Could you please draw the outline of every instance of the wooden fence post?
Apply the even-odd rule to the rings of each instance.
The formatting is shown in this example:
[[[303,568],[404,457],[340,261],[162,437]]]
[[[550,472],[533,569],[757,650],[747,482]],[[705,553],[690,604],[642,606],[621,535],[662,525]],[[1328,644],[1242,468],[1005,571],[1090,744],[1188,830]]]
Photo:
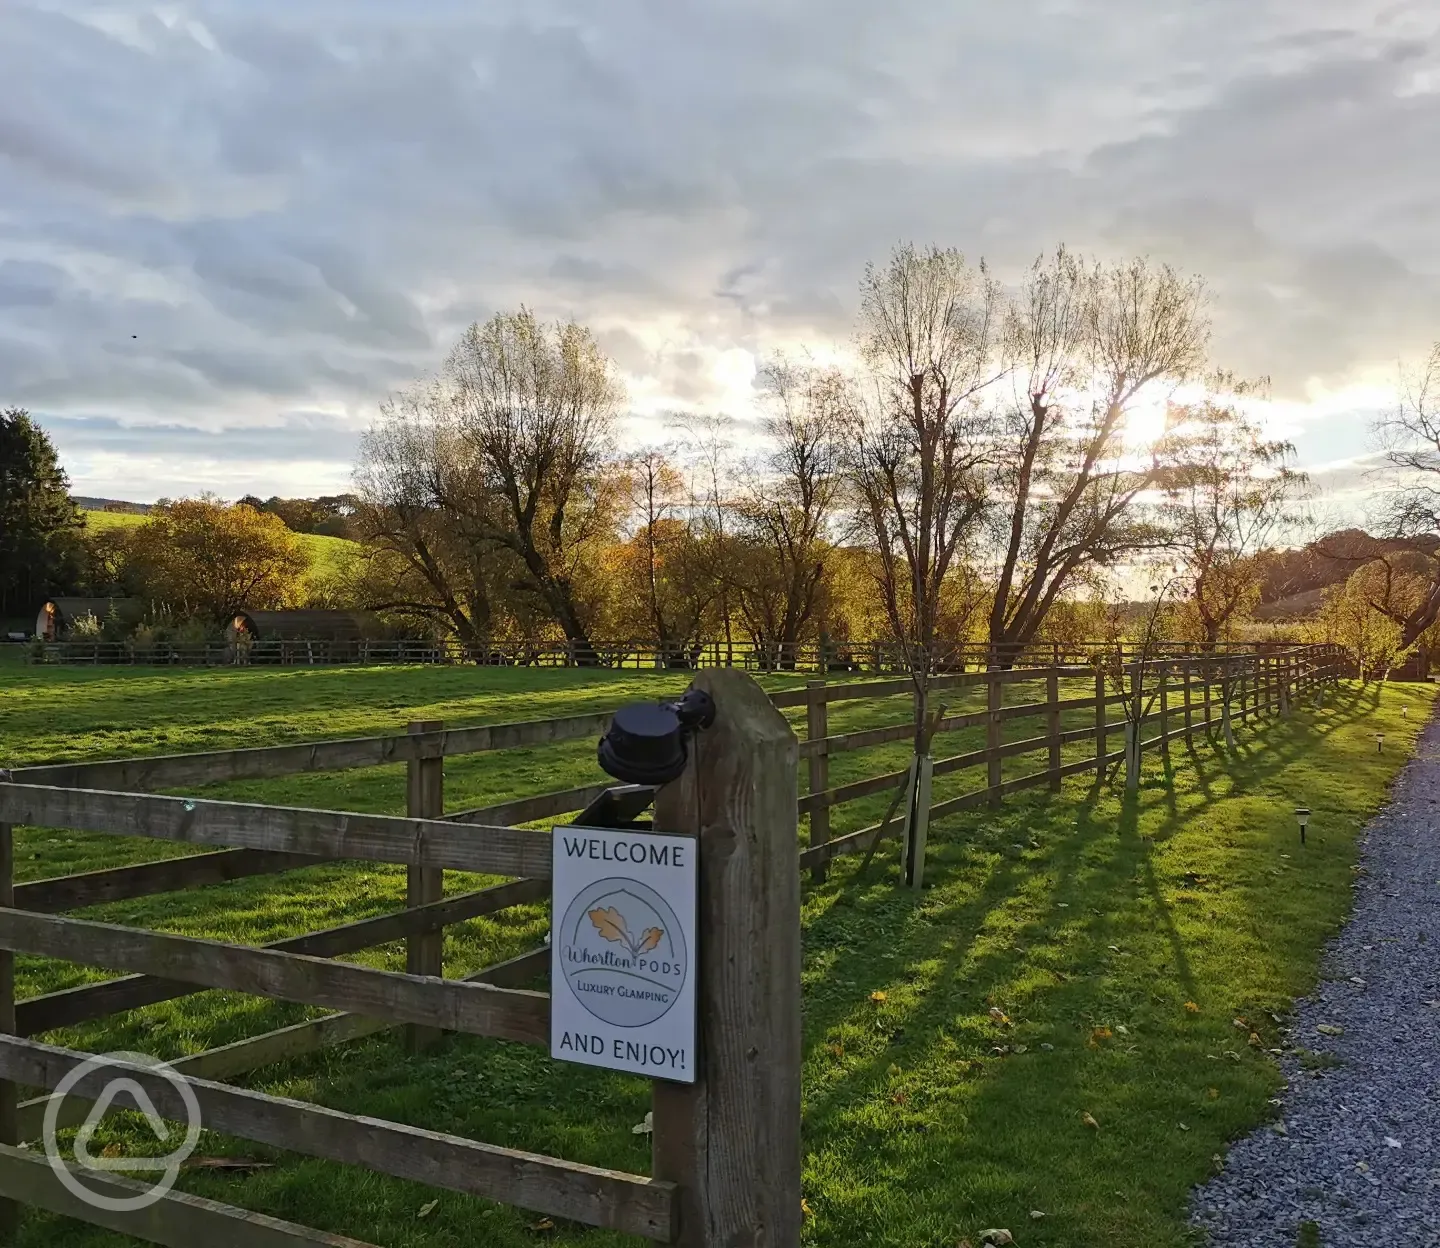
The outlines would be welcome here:
[[[807,681],[807,736],[811,742],[824,740],[828,735],[828,706],[826,700],[826,681]],[[809,793],[814,794],[828,790],[828,748],[809,754],[808,763]],[[813,847],[828,842],[830,835],[830,813],[828,807],[817,807],[809,813],[809,845]],[[823,882],[827,874],[827,863],[820,862],[811,867],[811,879],[816,882]]]
[[[1107,738],[1107,689],[1102,655],[1095,675],[1095,737],[1096,759],[1096,784],[1103,782],[1106,770]]]
[[[1236,684],[1235,671],[1235,660],[1228,656],[1222,660],[1222,689],[1221,724],[1224,741],[1227,749],[1235,749],[1233,725],[1232,700]],[[1243,694],[1243,683],[1241,687]]]
[[[1137,659],[1130,664],[1130,687],[1125,732],[1125,760],[1126,772],[1125,787],[1127,792],[1138,790],[1139,780],[1143,705],[1143,660]]]
[[[1160,744],[1162,754],[1168,758],[1169,754],[1169,722],[1168,681],[1170,661],[1163,658],[1158,665]]]
[[[1003,778],[1002,759],[999,753],[1003,738],[1001,718],[998,713],[1002,709],[1003,693],[1000,670],[992,665],[987,674],[987,708],[989,712],[986,722],[987,778],[989,791],[988,802],[991,807],[999,807],[1001,803],[1000,787]]]
[[[1059,707],[1058,651],[1055,663],[1047,674],[1047,719],[1049,787],[1051,792],[1058,792],[1062,789],[1061,764],[1061,713]]]
[[[1193,715],[1192,692],[1193,664],[1188,658],[1182,661],[1181,667],[1184,684],[1183,696],[1184,714],[1184,734],[1187,746],[1193,741]]]
[[[16,1035],[15,982],[15,954],[9,950],[0,950],[0,1033]],[[14,906],[14,861],[13,826],[7,823],[0,823],[0,904],[8,908]],[[0,1144],[18,1146],[18,1087],[13,1081],[0,1081]],[[18,1230],[20,1206],[14,1200],[0,1200],[0,1243],[13,1243]]]
[[[788,723],[755,682],[739,670],[699,672],[694,685],[713,695],[717,710],[715,724],[695,737],[686,773],[657,795],[655,825],[660,831],[693,833],[699,838],[698,1081],[692,1085],[653,1082],[653,1176],[679,1185],[678,1244],[683,1248],[789,1248],[801,1241],[800,1071],[801,1067],[800,894],[796,800],[799,751]]]
[[[433,757],[410,759],[407,764],[407,814],[413,818],[440,819],[444,814],[444,757],[438,754]],[[406,970],[410,975],[443,976],[443,928],[430,932],[409,936],[406,940]],[[407,906],[414,907],[442,900],[444,892],[443,868],[410,864],[407,868]],[[412,1024],[406,1028],[406,1047],[414,1054],[435,1043],[443,1034],[439,1030]],[[407,727],[410,735],[443,731],[443,720],[412,721]]]

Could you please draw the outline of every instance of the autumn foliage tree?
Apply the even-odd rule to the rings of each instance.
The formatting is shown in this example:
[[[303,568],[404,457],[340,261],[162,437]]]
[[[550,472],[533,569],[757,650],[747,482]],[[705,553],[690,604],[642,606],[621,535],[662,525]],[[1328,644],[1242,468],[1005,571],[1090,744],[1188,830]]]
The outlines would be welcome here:
[[[1301,517],[1296,509],[1307,479],[1290,465],[1296,450],[1287,440],[1266,438],[1257,421],[1244,410],[1243,401],[1253,387],[1217,377],[1216,396],[1170,411],[1171,430],[1165,441],[1164,495],[1161,514],[1178,560],[1188,613],[1193,617],[1195,637],[1203,650],[1212,651],[1234,622],[1246,617],[1260,599],[1262,566],[1258,556]]]
[[[219,625],[243,608],[272,609],[292,604],[301,595],[310,563],[299,539],[278,517],[243,504],[229,505],[211,496],[160,503],[128,538],[129,567],[143,596],[185,615],[200,617]]]

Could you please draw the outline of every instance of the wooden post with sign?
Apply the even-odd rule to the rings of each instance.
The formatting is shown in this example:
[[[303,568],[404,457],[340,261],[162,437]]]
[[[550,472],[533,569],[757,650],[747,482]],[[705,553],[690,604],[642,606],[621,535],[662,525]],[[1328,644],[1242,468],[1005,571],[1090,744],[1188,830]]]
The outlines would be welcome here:
[[[437,751],[435,756],[411,759],[407,765],[407,813],[411,818],[440,819],[444,817],[444,756]],[[443,928],[408,936],[406,944],[406,970],[410,975],[443,976]],[[443,868],[412,864],[407,867],[407,905],[412,908],[444,900]],[[443,1034],[440,1030],[411,1024],[406,1029],[406,1047],[412,1053],[418,1052],[438,1041]],[[443,720],[411,721],[407,731],[414,735],[443,731]]]
[[[697,835],[700,854],[698,1020],[699,1069],[696,1083],[653,1083],[653,1175],[678,1184],[679,1218],[677,1245],[692,1248],[799,1244],[801,1231],[800,1067],[800,893],[796,803],[799,749],[792,730],[761,688],[742,671],[720,669],[698,673],[694,684],[715,698],[715,724],[693,737],[689,764],[680,779],[661,789],[656,799],[655,830]]]

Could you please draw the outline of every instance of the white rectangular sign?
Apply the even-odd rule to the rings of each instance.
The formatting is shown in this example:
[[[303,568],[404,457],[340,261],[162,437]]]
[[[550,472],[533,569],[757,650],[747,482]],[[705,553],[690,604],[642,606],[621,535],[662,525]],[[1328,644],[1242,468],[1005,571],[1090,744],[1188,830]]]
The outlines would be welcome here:
[[[553,829],[551,965],[551,1057],[688,1084],[696,1080],[698,847],[694,837],[628,830],[557,827]]]

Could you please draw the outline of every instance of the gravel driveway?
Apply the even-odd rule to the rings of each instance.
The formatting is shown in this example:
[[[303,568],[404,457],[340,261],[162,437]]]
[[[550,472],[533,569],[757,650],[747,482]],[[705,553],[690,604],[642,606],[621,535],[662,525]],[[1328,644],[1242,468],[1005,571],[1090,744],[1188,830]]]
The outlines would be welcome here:
[[[1318,995],[1298,1003],[1291,1044],[1335,1055],[1305,1067],[1293,1056],[1282,1059],[1288,1081],[1279,1120],[1234,1145],[1221,1175],[1195,1193],[1193,1221],[1208,1230],[1214,1248],[1293,1248],[1315,1244],[1429,1248],[1440,1246],[1440,834],[1440,721],[1432,721],[1421,737],[1417,753],[1399,776],[1391,802],[1366,829],[1353,917],[1329,953]],[[1319,1238],[1300,1229],[1309,1220],[1318,1225]]]

